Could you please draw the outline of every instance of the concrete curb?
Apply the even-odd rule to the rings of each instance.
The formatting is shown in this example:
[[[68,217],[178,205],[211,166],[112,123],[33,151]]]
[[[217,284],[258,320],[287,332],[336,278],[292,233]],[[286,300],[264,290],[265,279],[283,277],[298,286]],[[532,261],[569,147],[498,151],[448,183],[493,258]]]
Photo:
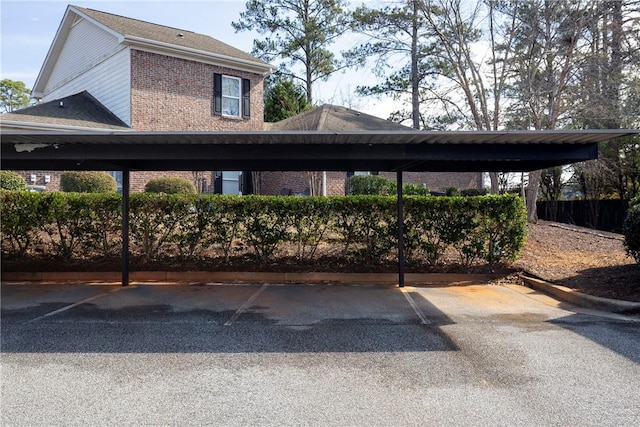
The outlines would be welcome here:
[[[540,279],[522,275],[522,278],[527,286],[531,288],[561,300],[578,306],[591,308],[603,311],[618,313],[640,313],[640,303],[599,297],[585,294],[563,286],[553,284]]]
[[[130,282],[242,282],[295,283],[319,283],[326,282],[364,284],[386,284],[393,285],[398,283],[398,273],[340,273],[318,272],[296,273],[260,272],[215,272],[197,271],[183,272],[161,271],[130,272]],[[2,272],[1,277],[2,282],[87,282],[91,283],[100,282],[121,282],[121,272]],[[436,273],[406,273],[405,278],[406,285],[431,285],[452,284],[465,285],[486,283],[504,277],[506,274],[458,274]]]

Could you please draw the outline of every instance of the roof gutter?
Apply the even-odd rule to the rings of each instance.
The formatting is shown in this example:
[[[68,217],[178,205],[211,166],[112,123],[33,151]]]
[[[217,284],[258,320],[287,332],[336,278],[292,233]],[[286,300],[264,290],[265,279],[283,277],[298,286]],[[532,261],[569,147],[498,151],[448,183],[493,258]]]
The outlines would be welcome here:
[[[130,132],[131,130],[126,128],[120,129],[89,127],[66,125],[62,125],[42,123],[38,123],[24,122],[12,120],[0,120],[0,132],[22,130],[33,131],[51,131],[74,132],[94,132],[98,133],[111,132]]]

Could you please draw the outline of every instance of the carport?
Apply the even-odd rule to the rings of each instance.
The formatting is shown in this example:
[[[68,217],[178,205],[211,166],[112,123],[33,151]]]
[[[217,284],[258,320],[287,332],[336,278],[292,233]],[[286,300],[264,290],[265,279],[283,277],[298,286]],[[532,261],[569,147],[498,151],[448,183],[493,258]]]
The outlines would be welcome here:
[[[338,132],[306,131],[271,132],[143,132],[122,131],[102,132],[48,132],[4,131],[1,135],[2,169],[15,170],[123,170],[122,286],[129,284],[129,171],[251,170],[256,171],[339,171],[370,170],[396,172],[397,179],[398,239],[398,283],[402,288],[404,281],[402,171],[421,172],[524,172],[598,158],[598,143],[616,138],[640,134],[640,130],[589,130],[585,131],[478,131],[474,132],[378,131]]]

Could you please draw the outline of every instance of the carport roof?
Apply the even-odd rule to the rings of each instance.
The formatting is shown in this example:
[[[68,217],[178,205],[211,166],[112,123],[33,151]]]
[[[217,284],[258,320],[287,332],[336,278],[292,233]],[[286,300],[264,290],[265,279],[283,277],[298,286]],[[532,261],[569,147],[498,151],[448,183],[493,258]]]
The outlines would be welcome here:
[[[4,131],[1,136],[2,169],[33,169],[56,170],[85,169],[114,170],[269,170],[292,171],[316,170],[443,171],[527,171],[597,158],[598,143],[618,137],[638,135],[640,130],[621,130],[555,131],[474,131],[452,132],[404,131],[268,131],[238,132],[142,132],[124,131],[102,132],[50,132]]]

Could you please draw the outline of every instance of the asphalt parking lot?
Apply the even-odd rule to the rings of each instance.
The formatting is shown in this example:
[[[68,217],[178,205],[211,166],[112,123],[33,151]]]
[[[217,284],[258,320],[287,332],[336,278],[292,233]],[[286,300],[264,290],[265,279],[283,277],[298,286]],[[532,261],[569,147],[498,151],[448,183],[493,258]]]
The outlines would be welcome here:
[[[640,318],[598,314],[567,307],[526,288],[488,285],[403,288],[367,285],[334,285],[220,284],[193,284],[116,286],[67,284],[2,284],[1,425],[326,425],[346,426],[453,425],[570,425],[625,426],[640,425]]]

